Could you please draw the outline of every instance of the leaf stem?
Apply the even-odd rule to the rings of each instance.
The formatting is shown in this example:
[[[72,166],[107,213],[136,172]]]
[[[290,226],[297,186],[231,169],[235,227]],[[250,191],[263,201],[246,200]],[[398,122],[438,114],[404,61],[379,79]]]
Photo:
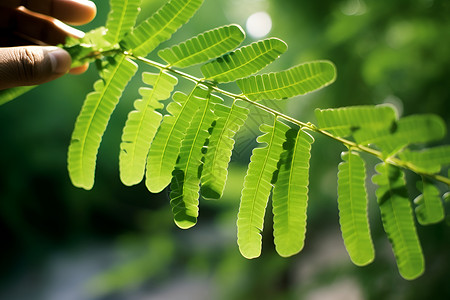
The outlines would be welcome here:
[[[165,70],[195,83],[206,85],[216,92],[236,100],[237,99],[244,101],[274,115],[276,118],[279,117],[289,122],[297,125],[304,129],[321,134],[339,142],[350,148],[371,154],[381,160],[398,167],[409,170],[417,174],[428,177],[446,184],[450,186],[450,179],[440,175],[420,172],[415,166],[396,157],[391,157],[385,158],[381,152],[368,146],[360,145],[352,141],[339,137],[335,136],[329,132],[318,128],[317,126],[309,122],[305,123],[255,101],[249,99],[242,94],[239,95],[219,88],[215,82],[210,82],[205,79],[196,77],[168,66],[143,57],[133,55],[125,51],[121,52],[132,59],[137,60],[161,70]]]

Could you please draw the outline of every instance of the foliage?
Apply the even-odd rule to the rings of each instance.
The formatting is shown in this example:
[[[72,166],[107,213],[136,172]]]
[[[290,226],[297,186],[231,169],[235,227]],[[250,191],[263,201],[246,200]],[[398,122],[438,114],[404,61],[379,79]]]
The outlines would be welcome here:
[[[95,164],[98,148],[110,117],[126,85],[137,70],[137,65],[131,61],[124,55],[118,54],[102,71],[102,79],[98,80],[94,85],[94,91],[88,95],[76,123],[68,153],[68,167],[72,182],[75,186],[87,189],[91,189],[94,183],[94,176]]]
[[[378,174],[373,177],[373,182],[379,186],[376,192],[382,218],[384,228],[392,244],[400,273],[406,279],[414,279],[423,272],[424,266],[424,261],[421,248],[415,228],[411,209],[411,205],[407,193],[404,176],[402,171],[396,167],[385,163],[381,163],[376,166]]]
[[[94,84],[94,91],[88,94],[74,129],[68,155],[68,168],[73,185],[87,189],[93,188],[96,157],[101,140],[111,115],[128,82],[138,69],[135,60],[158,69],[158,73],[143,73],[143,82],[152,87],[143,87],[123,130],[119,159],[121,181],[127,185],[137,184],[146,176],[146,185],[151,192],[158,192],[170,185],[170,194],[175,223],[183,229],[195,225],[198,215],[199,197],[218,199],[222,194],[234,141],[233,137],[245,122],[248,112],[244,105],[252,105],[273,115],[273,125],[261,124],[260,129],[263,134],[256,140],[264,146],[254,149],[244,182],[238,217],[238,242],[241,253],[248,258],[259,257],[261,250],[261,235],[266,207],[273,188],[274,237],[276,249],[281,256],[290,256],[302,250],[305,236],[309,162],[312,138],[307,131],[317,133],[338,141],[348,148],[339,167],[338,198],[341,228],[346,247],[353,262],[358,265],[370,264],[374,256],[367,215],[366,169],[362,153],[373,155],[382,161],[376,168],[378,174],[372,178],[378,188],[376,193],[384,227],[392,243],[400,273],[405,279],[414,279],[424,272],[424,262],[407,193],[403,170],[409,170],[421,176],[423,194],[417,198],[416,214],[421,225],[442,221],[444,214],[436,182],[450,183],[449,178],[438,174],[450,162],[448,146],[427,148],[427,143],[441,140],[445,134],[445,124],[436,115],[416,115],[399,118],[392,106],[364,106],[316,110],[318,126],[296,120],[256,101],[282,99],[306,94],[331,84],[336,78],[335,66],[329,61],[308,62],[277,73],[255,74],[278,58],[288,48],[281,39],[271,38],[232,50],[242,42],[244,33],[238,25],[230,25],[210,30],[179,44],[160,51],[159,56],[166,61],[166,65],[144,58],[190,19],[203,2],[199,0],[171,0],[152,16],[135,27],[139,1],[111,0],[111,10],[104,30],[100,28],[88,34],[79,42],[71,41],[65,48],[73,54],[75,64],[96,59],[101,79]],[[178,82],[174,75],[195,82],[195,87],[187,93],[175,91],[169,104],[164,105],[160,102],[168,99]],[[205,78],[200,79],[174,68],[183,68],[202,63],[201,70]],[[236,81],[243,94],[238,95],[219,88],[217,84]],[[13,90],[1,95],[0,103],[8,102],[17,92]],[[222,100],[216,93],[231,99],[231,104]],[[426,147],[418,152],[416,147]]]
[[[367,193],[365,185],[366,175],[366,171],[364,162],[357,152],[348,151],[342,153],[343,162],[339,164],[338,183],[338,201],[340,213],[340,221],[342,233],[346,247],[353,262],[357,265],[365,265],[373,261],[374,257],[374,250],[371,238],[367,213]]]

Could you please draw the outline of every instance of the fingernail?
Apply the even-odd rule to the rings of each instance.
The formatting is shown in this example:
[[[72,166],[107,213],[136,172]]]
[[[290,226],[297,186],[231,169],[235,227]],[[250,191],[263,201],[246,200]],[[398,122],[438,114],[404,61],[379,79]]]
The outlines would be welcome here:
[[[57,47],[48,47],[51,48],[47,50],[47,53],[51,63],[52,71],[54,73],[60,74],[68,72],[70,68],[71,64],[71,58],[69,54],[69,53],[62,49]]]

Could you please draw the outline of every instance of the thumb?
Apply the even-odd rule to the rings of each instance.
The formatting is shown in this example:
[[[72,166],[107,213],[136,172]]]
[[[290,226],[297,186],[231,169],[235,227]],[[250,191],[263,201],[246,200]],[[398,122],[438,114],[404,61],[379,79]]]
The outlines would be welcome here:
[[[65,74],[69,71],[71,64],[71,58],[67,51],[60,48],[51,46],[42,47],[38,46],[27,46],[21,47],[0,48],[0,89],[4,89],[14,87],[41,84],[55,79]]]

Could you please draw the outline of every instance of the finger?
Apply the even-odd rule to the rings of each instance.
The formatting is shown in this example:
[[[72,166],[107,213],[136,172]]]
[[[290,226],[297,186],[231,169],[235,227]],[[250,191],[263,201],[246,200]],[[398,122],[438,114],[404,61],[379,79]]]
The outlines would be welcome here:
[[[7,31],[11,32],[15,35],[28,40],[36,44],[58,45],[65,42],[67,36],[71,36],[76,38],[80,38],[84,36],[84,33],[65,24],[55,19],[39,15],[22,8],[18,8],[11,13]]]
[[[28,9],[38,13],[53,17],[60,20],[60,21],[68,23],[72,25],[81,25],[89,22],[96,16],[96,7],[93,2],[86,0],[10,0],[1,5],[12,7],[24,6]]]
[[[69,71],[71,63],[71,57],[65,50],[55,47],[26,46],[28,47],[22,47],[0,48],[0,89],[22,86],[41,84],[55,79],[65,74]]]

